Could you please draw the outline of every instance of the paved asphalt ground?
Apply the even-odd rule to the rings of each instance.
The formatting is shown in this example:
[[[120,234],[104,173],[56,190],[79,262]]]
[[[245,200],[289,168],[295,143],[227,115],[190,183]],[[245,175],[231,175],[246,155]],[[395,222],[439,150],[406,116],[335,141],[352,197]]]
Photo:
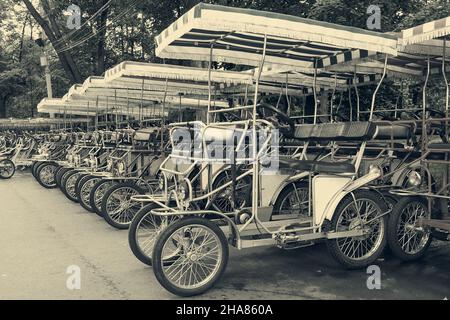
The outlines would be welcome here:
[[[152,269],[139,262],[128,248],[127,231],[113,229],[97,216],[82,209],[78,204],[70,202],[59,190],[48,190],[41,187],[28,172],[19,172],[9,181],[0,181],[0,299],[172,299],[177,298],[160,287],[153,274]],[[249,249],[243,251],[231,250],[229,263],[225,275],[217,286],[198,299],[439,299],[450,298],[450,243],[435,242],[425,259],[417,263],[404,264],[389,255],[377,262],[381,269],[381,290],[368,290],[366,284],[368,275],[365,270],[345,271],[330,258],[325,247],[321,245],[296,250],[284,251],[273,247]],[[70,264],[81,267],[81,290],[66,289],[67,268]]]

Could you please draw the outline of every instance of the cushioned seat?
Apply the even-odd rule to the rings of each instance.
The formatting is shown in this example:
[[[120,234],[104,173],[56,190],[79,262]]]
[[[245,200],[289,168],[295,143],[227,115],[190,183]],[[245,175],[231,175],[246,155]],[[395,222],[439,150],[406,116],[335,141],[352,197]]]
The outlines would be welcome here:
[[[430,143],[428,146],[428,148],[431,150],[429,151],[437,150],[446,152],[450,152],[450,143]]]
[[[285,169],[297,171],[312,171],[314,166],[315,165],[317,161],[309,160],[289,159],[279,159],[279,168],[281,169]]]
[[[340,174],[347,173],[355,173],[355,167],[353,164],[346,162],[334,162],[318,161],[313,167],[313,171],[317,173],[342,173]]]
[[[412,136],[412,131],[411,126],[410,126],[406,124],[392,124],[378,123],[377,126],[377,132],[374,138],[375,139],[381,140],[400,139],[410,139]]]
[[[279,159],[279,169],[288,169],[296,171],[306,171],[318,173],[355,173],[355,168],[353,164],[346,162],[333,162],[321,161],[309,160],[287,159]]]

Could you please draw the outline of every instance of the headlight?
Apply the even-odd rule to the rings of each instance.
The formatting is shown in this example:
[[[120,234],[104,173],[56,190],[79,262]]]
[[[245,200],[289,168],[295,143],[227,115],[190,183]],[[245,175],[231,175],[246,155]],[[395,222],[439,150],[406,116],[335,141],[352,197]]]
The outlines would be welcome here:
[[[117,164],[117,170],[119,174],[121,174],[125,173],[125,165],[123,161],[119,161]]]
[[[407,183],[408,187],[416,187],[420,186],[422,182],[422,178],[419,172],[415,171],[410,171],[407,175],[408,181],[407,179]]]
[[[67,158],[68,162],[73,163],[74,159],[72,154],[68,154],[70,155],[67,155]]]

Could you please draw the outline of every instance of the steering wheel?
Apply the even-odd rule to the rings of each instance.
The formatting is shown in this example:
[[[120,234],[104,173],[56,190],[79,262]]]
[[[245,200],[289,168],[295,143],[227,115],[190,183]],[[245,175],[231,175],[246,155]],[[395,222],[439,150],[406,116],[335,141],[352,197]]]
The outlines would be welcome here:
[[[289,137],[287,138],[293,137],[295,130],[295,125],[293,120],[287,115],[278,109],[271,105],[267,103],[259,103],[257,106],[257,112],[260,117],[267,119],[276,125],[276,126],[280,131],[284,137]],[[272,112],[273,116],[266,116],[265,111]],[[274,115],[275,119],[273,119]]]

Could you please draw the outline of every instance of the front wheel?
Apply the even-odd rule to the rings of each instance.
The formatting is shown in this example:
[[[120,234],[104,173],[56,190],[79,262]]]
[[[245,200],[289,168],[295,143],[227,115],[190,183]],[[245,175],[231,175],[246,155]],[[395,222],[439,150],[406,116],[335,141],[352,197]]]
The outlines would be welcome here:
[[[156,239],[163,230],[167,228],[170,224],[179,219],[179,216],[175,216],[171,215],[167,216],[158,216],[151,213],[152,210],[159,207],[156,203],[150,203],[142,208],[134,217],[130,226],[128,237],[129,245],[131,250],[138,260],[150,266],[152,265],[152,255],[154,246]]]
[[[224,273],[228,260],[229,251],[226,237],[221,229],[213,222],[204,218],[194,217],[186,217],[175,222],[167,227],[160,235],[156,241],[152,257],[153,263],[153,270],[158,281],[165,289],[174,294],[180,296],[192,296],[201,294],[212,288]]]
[[[4,160],[0,160],[0,179],[10,179],[14,174],[16,170],[16,169],[15,165],[13,161],[9,159],[2,159]]]
[[[113,180],[109,180],[101,179],[101,180],[96,183],[95,183],[90,192],[89,199],[90,206],[94,212],[95,213],[101,217],[103,217],[101,210],[101,205],[103,198],[105,194],[116,182]]]
[[[387,221],[385,214],[389,209],[382,197],[375,192],[365,191],[354,192],[354,198],[350,195],[344,198],[338,206],[333,216],[331,223],[331,230],[336,232],[349,231],[357,229],[365,231],[361,236],[344,237],[335,239],[328,239],[327,246],[334,259],[347,268],[352,269],[365,267],[373,263],[381,255],[386,244],[386,229]]]
[[[77,190],[76,191],[77,197],[81,206],[85,209],[90,212],[94,211],[90,204],[90,194],[92,189],[97,182],[101,181],[101,177],[99,177],[87,175],[82,178],[78,184]]]
[[[76,181],[78,180],[79,176],[83,174],[82,172],[75,170],[74,170],[67,174],[66,173],[66,177],[62,179],[62,190],[66,197],[70,200],[74,202],[78,202],[78,200],[76,194]]]
[[[55,173],[57,168],[57,164],[50,162],[48,162],[38,166],[36,170],[35,176],[39,184],[45,188],[50,189],[56,188],[57,187],[55,179]]]
[[[116,228],[121,229],[128,229],[129,225],[136,214],[141,208],[142,204],[138,202],[131,201],[131,197],[137,195],[144,194],[145,192],[142,188],[131,182],[126,182],[122,183],[119,183],[109,189],[105,194],[102,200],[101,206],[101,210],[103,217],[107,223]]]
[[[416,224],[420,218],[430,218],[427,200],[420,197],[404,197],[395,205],[388,222],[387,238],[389,247],[394,255],[398,258],[404,261],[410,261],[417,260],[423,257],[432,242],[432,236],[429,230],[421,227],[417,227]]]

